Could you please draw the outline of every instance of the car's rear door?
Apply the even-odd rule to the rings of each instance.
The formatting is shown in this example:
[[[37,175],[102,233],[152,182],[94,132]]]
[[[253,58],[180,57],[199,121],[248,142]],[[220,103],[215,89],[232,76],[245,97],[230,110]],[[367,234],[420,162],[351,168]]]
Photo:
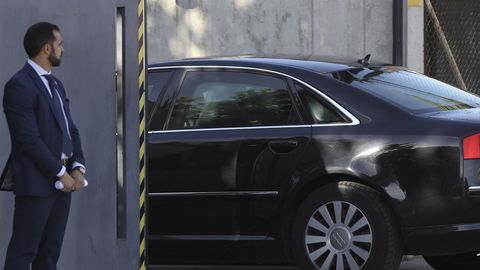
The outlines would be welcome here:
[[[172,242],[230,242],[230,246],[259,242],[266,240],[273,227],[274,212],[278,214],[278,202],[280,187],[288,182],[302,153],[310,139],[310,126],[303,123],[289,88],[287,79],[281,75],[253,69],[211,68],[186,69],[176,85],[171,85],[164,97],[165,101],[158,102],[157,109],[153,116],[149,131],[148,147],[149,231],[151,241],[160,240]]]

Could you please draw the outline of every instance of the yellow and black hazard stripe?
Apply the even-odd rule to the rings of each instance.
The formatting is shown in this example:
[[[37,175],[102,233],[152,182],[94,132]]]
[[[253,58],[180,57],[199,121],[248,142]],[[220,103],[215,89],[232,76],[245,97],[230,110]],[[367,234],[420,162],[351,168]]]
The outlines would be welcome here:
[[[146,174],[145,163],[145,141],[146,136],[145,129],[145,97],[146,93],[145,89],[146,75],[146,46],[145,42],[146,30],[146,20],[145,15],[146,5],[145,0],[139,0],[138,7],[138,47],[139,83],[139,141],[140,145],[139,152],[140,172],[139,176],[140,198],[139,202],[140,218],[139,228],[140,238],[139,263],[140,270],[146,270],[147,263],[146,248],[146,190],[145,178]]]

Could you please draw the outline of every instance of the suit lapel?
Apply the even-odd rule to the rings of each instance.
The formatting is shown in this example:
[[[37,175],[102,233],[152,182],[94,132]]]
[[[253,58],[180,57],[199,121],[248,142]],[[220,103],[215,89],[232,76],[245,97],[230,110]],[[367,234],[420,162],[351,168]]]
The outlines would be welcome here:
[[[46,100],[49,105],[50,109],[56,120],[58,125],[61,127],[61,122],[60,124],[61,119],[60,118],[59,120],[57,115],[54,111],[52,100],[52,98],[48,92],[48,90],[39,76],[31,66],[27,63],[24,68],[25,68],[27,72],[31,77],[34,83],[40,91],[40,92]],[[52,96],[54,93],[55,95],[54,89],[51,89]]]

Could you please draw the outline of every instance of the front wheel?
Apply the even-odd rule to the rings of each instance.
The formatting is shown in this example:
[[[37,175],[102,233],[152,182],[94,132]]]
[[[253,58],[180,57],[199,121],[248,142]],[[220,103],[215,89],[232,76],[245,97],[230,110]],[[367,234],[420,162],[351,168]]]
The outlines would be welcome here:
[[[453,255],[439,256],[423,256],[426,262],[433,268],[437,270],[449,270],[453,269],[458,270],[465,270],[480,269],[480,257],[478,256],[479,252],[472,252],[468,253],[458,254]]]
[[[326,185],[311,193],[299,208],[294,221],[293,234],[294,255],[298,265],[304,270],[337,270],[378,269],[389,270],[398,269],[402,256],[402,247],[400,237],[393,218],[385,204],[376,191],[364,185],[352,182],[339,182]]]

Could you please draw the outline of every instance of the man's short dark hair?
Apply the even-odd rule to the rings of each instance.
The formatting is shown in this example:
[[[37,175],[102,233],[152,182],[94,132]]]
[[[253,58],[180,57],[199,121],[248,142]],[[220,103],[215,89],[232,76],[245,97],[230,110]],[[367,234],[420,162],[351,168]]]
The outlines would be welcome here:
[[[34,57],[39,54],[42,47],[46,44],[55,41],[55,37],[53,31],[60,31],[58,26],[47,22],[40,22],[31,26],[27,31],[24,37],[24,47],[27,54],[30,58]]]

